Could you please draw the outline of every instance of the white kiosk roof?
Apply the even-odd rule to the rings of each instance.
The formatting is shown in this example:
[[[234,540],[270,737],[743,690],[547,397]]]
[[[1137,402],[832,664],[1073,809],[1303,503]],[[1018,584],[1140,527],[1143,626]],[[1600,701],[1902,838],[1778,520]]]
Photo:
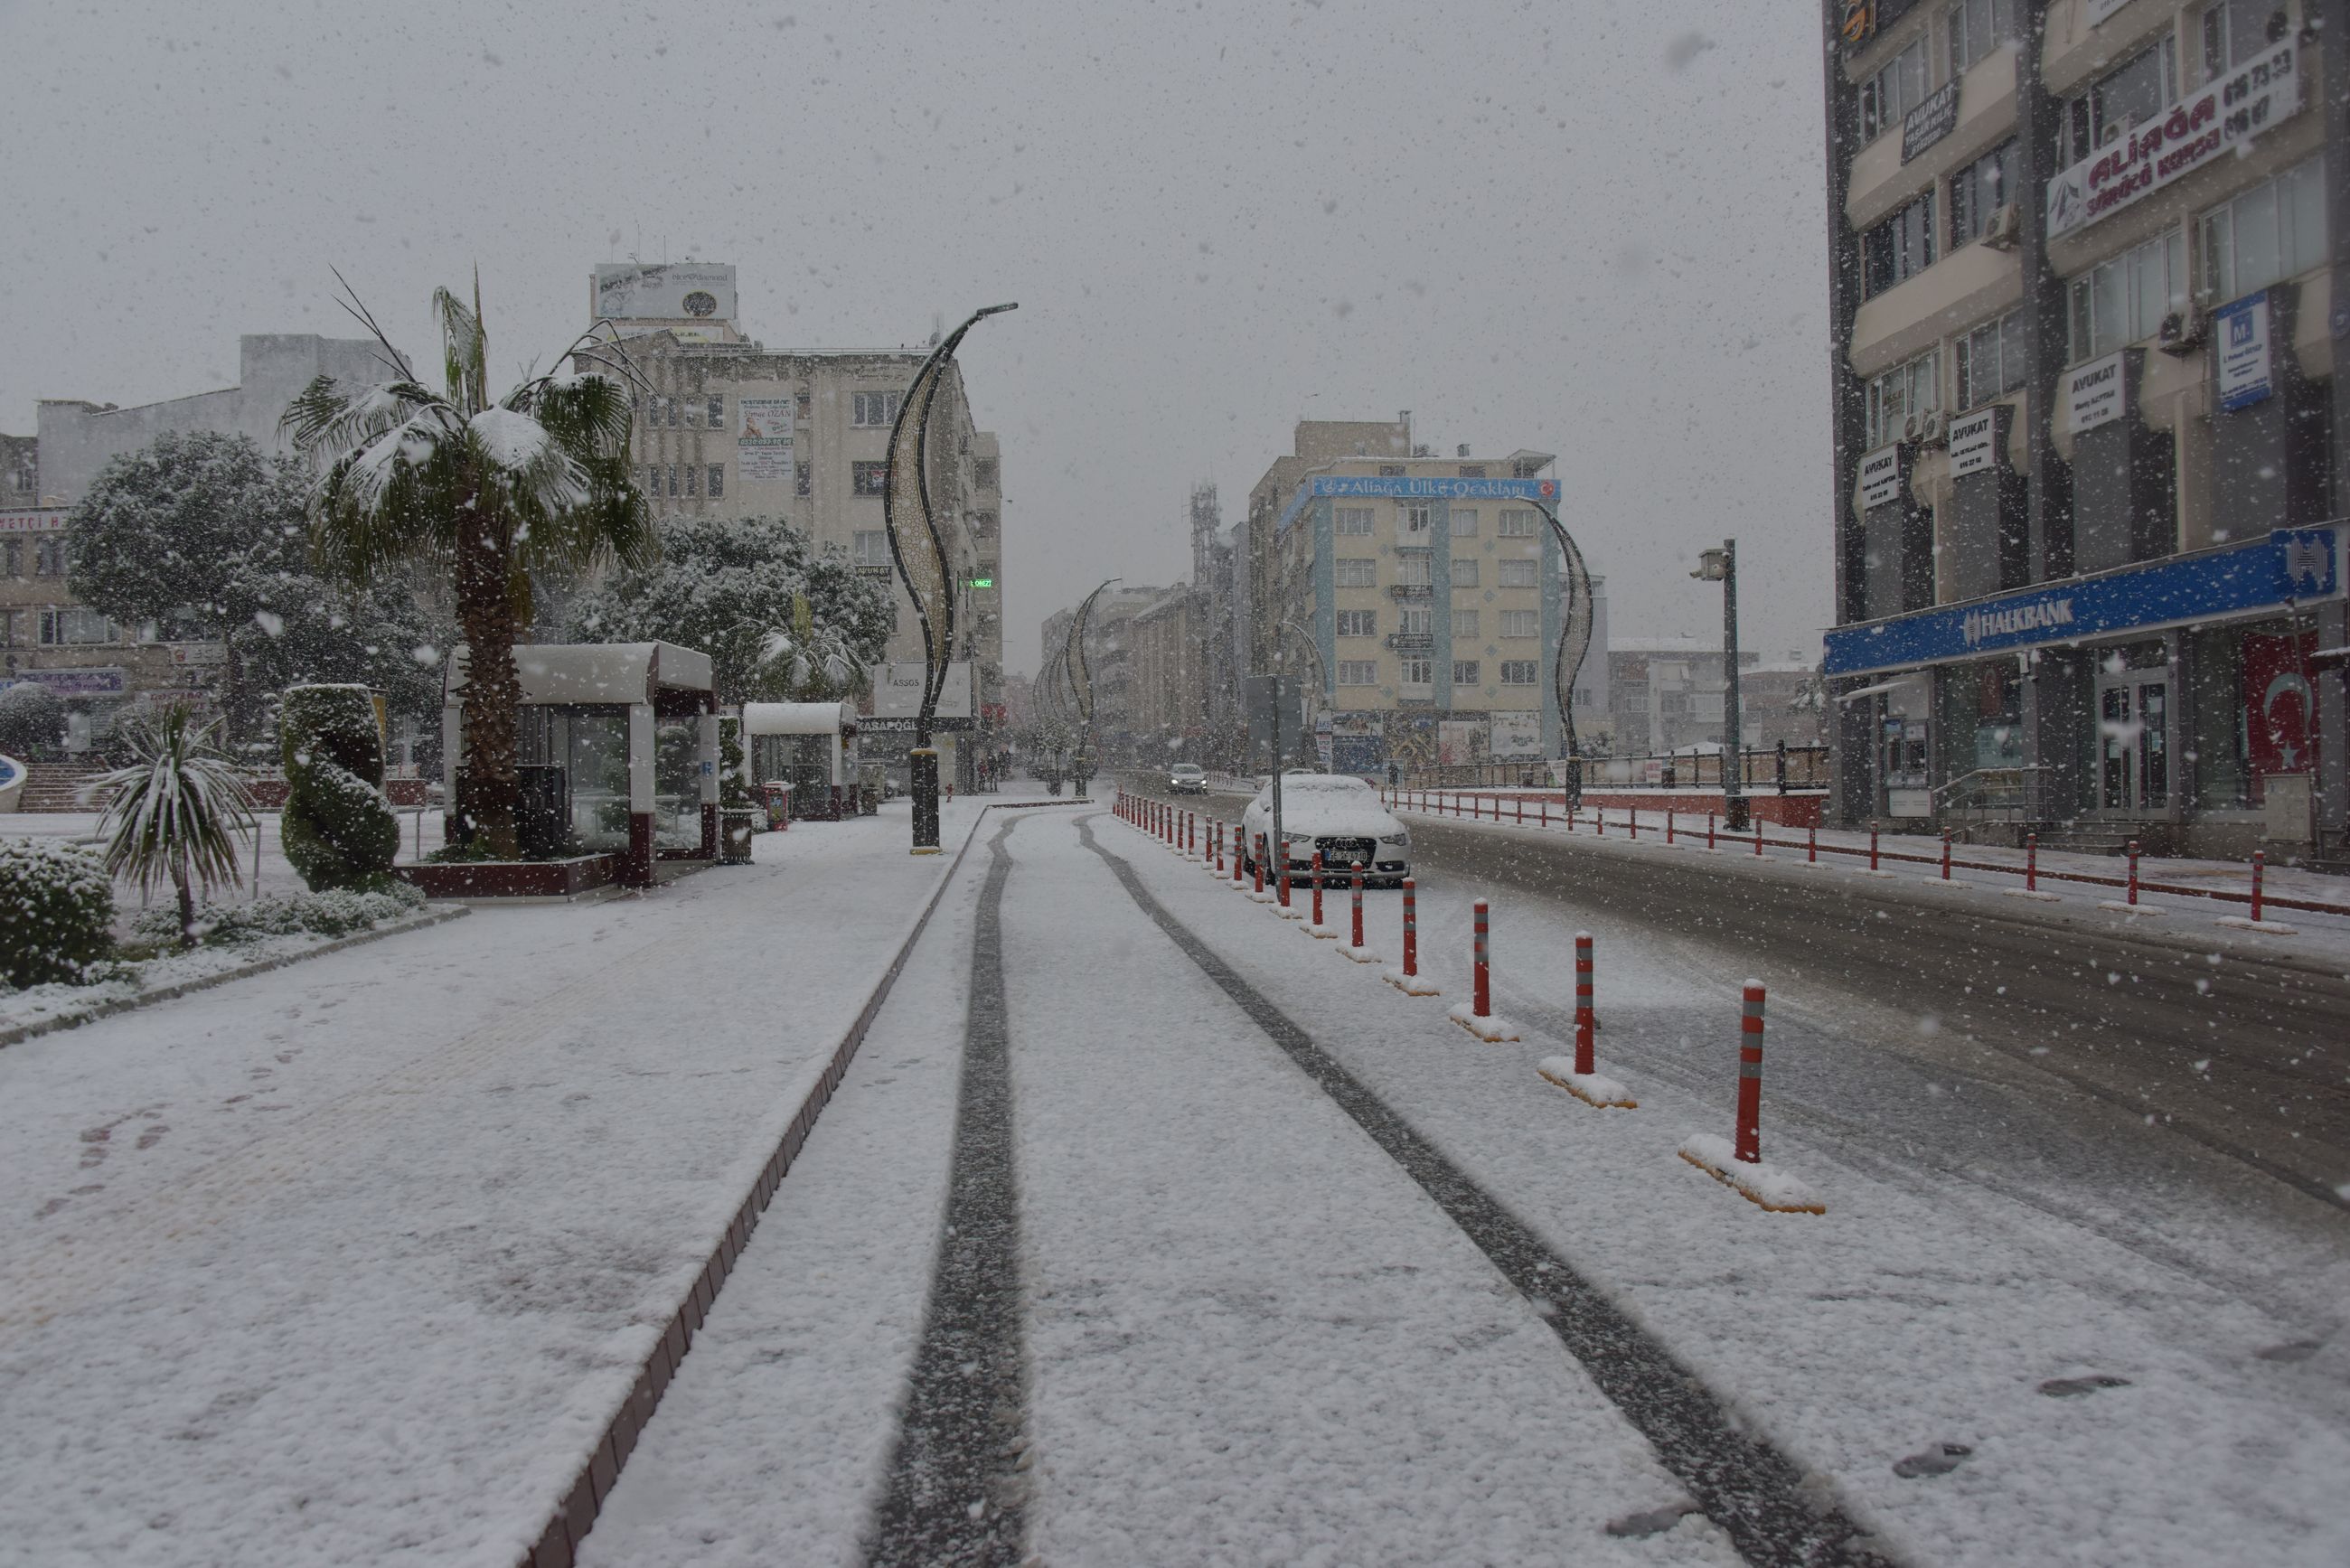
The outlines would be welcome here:
[[[525,705],[650,704],[657,689],[709,691],[712,683],[711,659],[705,652],[660,642],[606,644],[517,645],[514,651]],[[444,706],[459,707],[466,682],[469,649],[462,643],[452,650],[444,682]]]
[[[834,735],[857,732],[859,720],[853,703],[844,702],[750,702],[743,704],[743,733],[747,736],[772,735]]]

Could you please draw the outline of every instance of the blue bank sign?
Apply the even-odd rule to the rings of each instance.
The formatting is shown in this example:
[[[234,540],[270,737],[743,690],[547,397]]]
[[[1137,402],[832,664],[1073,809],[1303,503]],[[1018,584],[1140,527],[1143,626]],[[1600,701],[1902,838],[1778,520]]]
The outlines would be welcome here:
[[[2141,630],[2150,630],[2333,597],[2341,591],[2341,566],[2334,529],[2280,530],[2254,543],[2040,587],[2029,591],[1831,630],[1825,636],[1824,673],[1843,676],[1906,669],[2044,645],[2072,643]]]
[[[1326,476],[1315,478],[1294,493],[1282,514],[1279,526],[1284,530],[1310,497],[1373,497],[1458,500],[1521,500],[1537,502],[1555,509],[1560,494],[1556,479],[1481,479],[1451,477]]]

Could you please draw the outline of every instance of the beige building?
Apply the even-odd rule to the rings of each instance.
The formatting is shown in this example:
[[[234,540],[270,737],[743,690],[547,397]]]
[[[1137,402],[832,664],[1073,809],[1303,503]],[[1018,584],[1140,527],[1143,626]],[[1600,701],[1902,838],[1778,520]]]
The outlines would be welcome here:
[[[591,283],[591,299],[652,313],[613,320],[612,327],[642,379],[633,446],[642,488],[658,515],[779,516],[890,585],[899,610],[888,657],[890,663],[916,663],[924,657],[920,625],[891,563],[883,513],[889,438],[903,393],[931,349],[928,344],[887,348],[770,350],[744,337],[733,319],[733,268],[700,263],[695,275],[639,285],[634,300],[613,288],[608,265]],[[997,437],[976,428],[958,366],[951,366],[931,412],[928,493],[952,559],[959,588],[953,659],[969,664],[975,689],[969,728],[952,721],[941,743],[959,752],[967,775],[975,748],[993,749],[1003,715],[1001,557],[1002,459]],[[868,753],[891,721],[868,730]]]
[[[1206,650],[1201,600],[1188,584],[1178,582],[1132,618],[1132,691],[1130,726],[1139,760],[1149,763],[1201,760],[1197,753],[1207,737],[1208,716],[1204,667]]]
[[[2066,825],[2086,841],[2188,844],[2234,854],[2262,842],[2338,841],[2350,820],[2342,674],[2308,663],[2317,650],[2345,643],[2343,515],[2350,512],[2350,417],[2334,372],[2350,324],[2350,214],[2345,212],[2350,16],[2337,0],[1835,0],[1822,8],[1834,69],[1827,110],[1837,506],[1834,525],[1836,613],[1824,667],[1833,684],[1840,815],[2021,830]]]
[[[1539,506],[1558,505],[1552,454],[1521,450],[1499,458],[1476,459],[1465,446],[1444,459],[1412,442],[1409,413],[1391,422],[1300,421],[1291,453],[1276,458],[1252,491],[1242,550],[1252,670],[1284,670],[1305,680],[1320,760],[1336,771],[1374,774],[1445,762],[1556,755],[1562,742],[1553,684],[1561,609],[1561,565]]]
[[[1176,590],[1157,587],[1112,585],[1099,594],[1089,615],[1085,653],[1094,700],[1094,736],[1101,756],[1113,763],[1135,760],[1146,731],[1140,726],[1139,709],[1148,700],[1139,690],[1136,665],[1136,618]],[[1077,605],[1054,611],[1040,626],[1040,680],[1051,670],[1067,644]]]

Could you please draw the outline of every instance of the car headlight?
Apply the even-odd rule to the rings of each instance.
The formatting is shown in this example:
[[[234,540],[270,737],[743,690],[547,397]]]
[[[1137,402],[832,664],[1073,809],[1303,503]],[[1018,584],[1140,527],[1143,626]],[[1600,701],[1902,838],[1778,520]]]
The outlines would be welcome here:
[[[1408,846],[1409,841],[1408,831],[1390,836],[1382,836],[1378,841],[1381,845],[1399,847]]]

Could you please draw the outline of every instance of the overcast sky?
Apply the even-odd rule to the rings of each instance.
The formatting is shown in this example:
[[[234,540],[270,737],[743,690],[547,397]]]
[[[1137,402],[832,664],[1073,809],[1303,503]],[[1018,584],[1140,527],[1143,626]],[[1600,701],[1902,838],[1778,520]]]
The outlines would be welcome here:
[[[1034,670],[1041,618],[1106,576],[1165,583],[1188,572],[1187,493],[1214,480],[1231,518],[1300,417],[1375,420],[1412,409],[1418,440],[1497,455],[1522,446],[1559,452],[1567,522],[1608,587],[1616,636],[1719,630],[1719,596],[1685,576],[1697,547],[1738,535],[1749,645],[1814,651],[1831,604],[1819,22],[1812,3],[1348,0],[825,5],[335,3],[255,0],[65,5],[0,0],[0,42],[15,88],[1,185],[14,263],[0,378],[0,430],[29,434],[39,396],[139,403],[233,383],[240,332],[351,330],[330,297],[338,265],[410,351],[430,363],[429,290],[480,270],[494,362],[547,361],[584,323],[588,270],[600,259],[722,260],[739,267],[743,328],[773,348],[910,344],[979,304],[1017,299],[1019,314],[982,325],[961,354],[978,420],[1003,436],[1007,665]]]

